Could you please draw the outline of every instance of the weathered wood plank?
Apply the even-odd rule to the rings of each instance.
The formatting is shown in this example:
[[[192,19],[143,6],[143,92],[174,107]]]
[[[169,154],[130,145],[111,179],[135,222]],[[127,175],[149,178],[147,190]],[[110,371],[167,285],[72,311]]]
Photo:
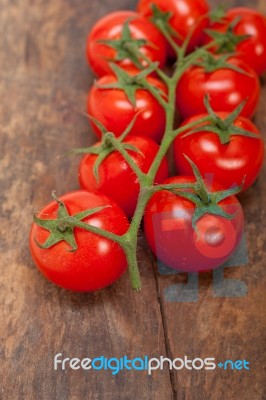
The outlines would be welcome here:
[[[263,399],[263,360],[265,321],[263,310],[265,303],[264,287],[265,224],[261,210],[265,202],[265,181],[263,176],[251,190],[242,197],[247,219],[246,227],[250,262],[248,267],[240,267],[227,272],[226,277],[244,280],[248,287],[248,296],[241,299],[220,299],[212,297],[211,275],[201,277],[198,303],[169,303],[164,300],[163,289],[183,278],[158,276],[156,283],[150,263],[151,257],[144,244],[140,254],[143,289],[142,294],[132,293],[126,275],[112,287],[96,294],[73,294],[54,287],[43,279],[34,267],[28,251],[27,238],[32,212],[50,200],[50,193],[54,189],[61,193],[78,187],[76,175],[78,159],[56,158],[70,148],[91,143],[94,139],[86,120],[81,114],[84,109],[87,91],[93,79],[87,67],[84,55],[86,34],[96,19],[115,9],[133,9],[136,2],[131,0],[101,1],[61,0],[57,1],[31,0],[0,0],[0,119],[1,123],[0,148],[0,187],[1,265],[0,294],[2,312],[0,330],[1,344],[0,399],[92,399],[172,399],[172,385],[178,399]],[[53,371],[53,356],[59,352],[71,357],[96,357],[102,355],[109,357],[156,355],[203,357],[246,359],[250,361],[252,370],[248,372],[208,371],[180,371],[170,376],[167,370],[157,372],[150,378],[143,372],[123,372],[113,377],[110,372]],[[265,126],[265,89],[256,121],[263,130]],[[239,1],[226,4],[248,5],[265,11],[265,1]],[[221,2],[213,0],[212,4]]]
[[[242,266],[227,269],[224,276],[228,279],[237,279],[244,282],[248,289],[248,295],[242,298],[214,298],[213,292],[212,274],[206,274],[201,277],[199,283],[199,299],[196,303],[166,302],[164,290],[171,285],[184,281],[184,276],[158,277],[158,284],[161,298],[162,310],[166,332],[166,339],[170,358],[187,356],[191,358],[202,357],[214,357],[218,361],[245,359],[250,362],[250,371],[232,371],[217,369],[213,371],[189,371],[185,369],[172,373],[176,400],[201,400],[239,399],[248,400],[252,399],[261,400],[265,398],[266,391],[264,370],[265,350],[265,306],[266,302],[265,289],[266,280],[265,275],[265,261],[266,255],[265,236],[266,224],[265,220],[266,184],[265,177],[266,165],[264,171],[254,186],[239,198],[243,204],[246,220],[246,230],[249,262],[247,266]],[[265,115],[266,91],[264,79],[262,95],[256,121],[266,140],[266,120]],[[238,0],[225,2],[230,6],[238,5],[242,6],[247,5],[266,13],[266,1],[248,1]],[[209,3],[220,4],[216,0]]]
[[[61,351],[65,357],[95,357],[103,355],[107,357],[133,357],[157,354],[166,354],[163,329],[153,270],[149,267],[144,250],[140,250],[140,255],[144,289],[142,294],[132,292],[126,275],[111,288],[95,294],[73,294],[57,288],[43,279],[32,263],[28,248],[28,234],[33,212],[50,200],[51,190],[56,189],[58,194],[78,188],[77,177],[78,159],[56,158],[70,148],[91,143],[94,139],[86,120],[81,114],[84,110],[87,91],[93,79],[86,64],[84,53],[86,34],[96,19],[112,10],[132,6],[132,2],[116,1],[95,2],[73,1],[0,1],[0,96],[1,100],[0,115],[0,141],[1,157],[0,164],[1,210],[0,215],[1,237],[1,258],[0,301],[2,306],[0,331],[1,345],[0,398],[5,400],[22,399],[94,399],[143,399],[173,397],[168,371],[150,378],[143,372],[122,372],[114,377],[110,372],[53,371],[53,356]]]

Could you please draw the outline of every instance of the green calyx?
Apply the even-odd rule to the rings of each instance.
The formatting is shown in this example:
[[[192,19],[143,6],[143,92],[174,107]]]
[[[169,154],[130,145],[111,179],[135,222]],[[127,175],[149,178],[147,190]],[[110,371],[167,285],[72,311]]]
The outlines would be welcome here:
[[[78,248],[74,233],[74,227],[80,227],[85,226],[88,231],[89,229],[89,225],[81,222],[84,218],[95,214],[107,207],[108,206],[94,208],[92,209],[83,211],[73,216],[70,215],[65,205],[53,192],[52,195],[53,199],[58,203],[58,210],[56,219],[42,219],[38,217],[34,213],[34,222],[39,226],[49,231],[50,234],[46,241],[42,244],[38,243],[36,239],[34,240],[38,246],[43,249],[47,249],[62,241],[66,242],[71,248],[70,252],[75,252]],[[93,229],[97,229],[98,228],[90,227]]]
[[[54,196],[58,206],[56,219],[43,219],[40,213],[34,216],[35,224],[49,231],[49,237],[41,244],[36,241],[37,245],[44,249],[48,248],[60,242],[67,242],[66,250],[71,251],[77,250],[77,243],[75,236],[78,228],[82,229],[117,243],[123,250],[126,256],[132,289],[140,290],[141,286],[137,252],[138,234],[148,201],[155,192],[166,190],[191,201],[195,206],[192,224],[196,232],[199,219],[208,213],[232,220],[234,215],[226,213],[223,206],[219,204],[222,200],[239,192],[243,187],[239,187],[224,191],[210,192],[196,166],[189,160],[196,178],[194,182],[172,185],[154,185],[155,176],[163,159],[175,138],[184,133],[192,134],[201,130],[211,130],[219,135],[223,143],[229,143],[231,133],[235,134],[255,137],[252,133],[237,129],[233,124],[238,112],[236,109],[231,115],[231,123],[229,117],[223,121],[209,108],[209,115],[177,128],[175,124],[176,100],[176,87],[184,72],[205,56],[201,47],[187,54],[187,49],[191,36],[188,34],[180,47],[176,42],[177,33],[169,25],[171,13],[164,13],[153,5],[153,16],[155,23],[177,54],[177,60],[171,72],[160,69],[159,63],[152,62],[142,51],[141,46],[155,46],[142,39],[136,40],[131,36],[129,19],[125,25],[120,40],[100,41],[105,45],[114,49],[115,56],[110,65],[118,80],[108,85],[95,85],[102,89],[116,89],[124,91],[128,100],[136,110],[136,100],[137,90],[145,90],[158,101],[165,111],[165,118],[166,122],[165,131],[158,151],[149,170],[146,174],[140,169],[130,151],[140,151],[124,141],[136,120],[132,122],[119,138],[109,131],[96,120],[92,118],[93,123],[102,131],[102,139],[100,144],[86,148],[76,149],[70,153],[83,154],[89,153],[98,156],[94,166],[95,179],[99,179],[99,166],[112,151],[117,151],[130,167],[139,180],[140,189],[136,208],[130,226],[125,234],[120,236],[108,231],[100,229],[82,220],[101,211],[104,207],[93,208],[71,216],[65,204]],[[137,75],[133,76],[120,68],[116,63],[125,59],[130,59],[140,71]],[[152,73],[156,73],[167,89],[159,90],[148,77]],[[215,39],[204,48],[218,48],[221,44],[220,39]],[[222,60],[227,61],[228,54]],[[215,56],[215,62],[219,57]]]
[[[163,35],[172,48],[176,54],[178,58],[183,60],[184,55],[190,38],[189,35],[184,39],[177,31],[173,29],[170,23],[170,20],[172,16],[172,13],[167,11],[165,12],[160,9],[156,4],[151,4],[150,7],[152,12],[152,16],[150,19],[152,23],[156,26]],[[181,47],[177,44],[175,39],[179,39],[184,42]]]
[[[109,61],[114,61],[118,62],[122,61],[126,59],[130,59],[134,65],[138,68],[143,69],[142,60],[140,54],[140,48],[146,45],[152,46],[156,46],[154,44],[150,43],[145,39],[134,39],[132,36],[129,25],[134,18],[134,17],[128,19],[125,23],[122,30],[120,39],[116,39],[99,40],[98,42],[114,49],[116,52],[115,58]]]
[[[170,189],[166,185],[165,189],[169,190],[177,195],[186,199],[194,203],[195,205],[195,210],[192,217],[192,225],[194,230],[197,231],[196,225],[200,218],[207,214],[219,216],[225,218],[229,220],[233,219],[236,215],[227,213],[223,209],[218,203],[223,200],[238,193],[242,190],[243,185],[232,188],[224,191],[210,192],[207,187],[197,167],[191,159],[184,154],[184,156],[187,160],[191,166],[194,175],[196,179],[195,183],[190,185],[186,190],[180,189],[182,185],[177,184],[175,189],[174,186]]]
[[[240,21],[242,16],[238,16],[229,24],[227,29],[226,32],[219,32],[215,30],[210,29],[206,29],[205,31],[210,37],[216,41],[217,45],[216,52],[217,54],[221,54],[231,52],[235,52],[238,44],[251,37],[249,36],[251,35],[238,35],[234,33],[234,29]]]
[[[236,65],[230,63],[228,60],[230,57],[234,56],[234,53],[229,53],[218,56],[213,54],[207,50],[203,50],[200,54],[200,58],[193,63],[193,65],[198,66],[203,68],[206,73],[211,73],[220,69],[229,69],[242,74],[245,75],[249,76],[249,74],[244,70]]]
[[[225,8],[223,4],[219,4],[217,8],[214,9],[209,12],[209,19],[211,23],[219,22],[222,23],[226,17]]]
[[[128,101],[132,104],[133,107],[136,107],[136,91],[140,89],[145,90],[147,89],[148,84],[146,81],[147,76],[148,76],[156,70],[158,66],[157,62],[150,64],[146,69],[135,75],[131,75],[127,72],[113,63],[109,64],[115,75],[117,79],[117,82],[102,85],[96,84],[96,87],[100,89],[119,89],[123,91],[127,97]],[[154,90],[157,90],[158,94],[160,94],[160,91],[154,87]]]
[[[219,137],[221,144],[226,144],[230,143],[231,136],[244,136],[256,139],[259,139],[259,135],[239,127],[234,124],[236,120],[241,113],[246,104],[246,100],[240,103],[231,114],[229,114],[227,118],[223,119],[221,118],[215,113],[210,104],[209,96],[205,94],[204,103],[207,111],[210,116],[210,121],[206,124],[200,126],[190,131],[182,137],[186,137],[196,133],[204,131],[214,133]]]
[[[98,156],[95,162],[93,167],[93,171],[96,181],[99,182],[99,167],[108,156],[113,152],[118,150],[118,147],[120,152],[126,153],[129,158],[128,150],[136,152],[144,156],[140,150],[134,146],[128,143],[124,143],[124,139],[125,139],[132,129],[141,111],[134,116],[134,117],[123,133],[117,138],[115,136],[112,132],[108,132],[107,130],[101,122],[89,115],[89,117],[92,121],[100,130],[102,134],[102,139],[100,144],[95,145],[88,147],[72,149],[68,154],[93,154]]]
[[[169,11],[165,12],[160,9],[156,4],[151,4],[150,8],[151,8],[152,13],[152,17],[150,19],[151,21],[162,33],[167,34],[173,37],[180,37],[176,31],[172,28],[170,24],[170,20],[173,14]]]

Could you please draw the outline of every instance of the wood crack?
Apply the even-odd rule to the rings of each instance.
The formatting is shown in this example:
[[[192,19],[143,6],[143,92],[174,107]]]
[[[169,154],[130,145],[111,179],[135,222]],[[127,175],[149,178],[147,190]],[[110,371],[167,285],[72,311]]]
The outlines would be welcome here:
[[[164,335],[164,341],[166,352],[166,356],[171,360],[173,359],[173,355],[171,349],[170,342],[167,331],[167,324],[166,317],[164,312],[163,301],[161,297],[158,279],[158,276],[156,272],[157,268],[156,267],[156,263],[153,259],[152,264],[156,285],[157,295],[158,301],[161,317],[162,324]],[[172,400],[177,400],[177,391],[175,387],[175,379],[173,371],[169,369],[169,375],[172,392]],[[150,254],[151,260],[153,256],[150,252]]]

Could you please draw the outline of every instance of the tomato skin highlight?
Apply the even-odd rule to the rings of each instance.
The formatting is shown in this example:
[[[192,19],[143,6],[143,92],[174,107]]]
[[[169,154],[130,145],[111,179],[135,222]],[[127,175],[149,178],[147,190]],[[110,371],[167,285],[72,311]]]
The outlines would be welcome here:
[[[177,86],[176,93],[176,105],[183,119],[206,112],[204,104],[204,97],[206,93],[209,94],[211,107],[216,111],[232,112],[244,99],[248,101],[240,114],[248,118],[252,118],[256,111],[260,94],[260,83],[256,73],[245,63],[235,58],[229,58],[228,63],[236,66],[247,72],[248,75],[229,69],[222,68],[210,73],[206,72],[202,67],[194,66],[189,68],[182,76]]]
[[[194,30],[187,50],[191,51],[202,42],[204,35],[203,33],[204,29],[208,27],[209,21],[207,16],[209,9],[207,2],[204,0],[140,0],[137,7],[138,12],[147,18],[152,17],[151,5],[154,4],[164,12],[171,12],[172,16],[170,19],[170,26],[176,31],[179,36],[175,38],[176,44],[181,45],[183,41],[188,35],[192,27]],[[169,45],[168,55],[173,58],[173,51]]]
[[[112,241],[95,234],[79,228],[74,228],[75,237],[78,247],[76,251],[72,252],[69,245],[63,241],[56,244],[48,249],[42,249],[36,244],[35,240],[42,245],[48,237],[50,233],[45,229],[33,223],[30,234],[30,248],[32,257],[37,267],[46,278],[57,285],[73,291],[93,291],[101,289],[110,285],[118,279],[125,271],[127,267],[126,257],[120,246]],[[108,206],[96,214],[85,218],[83,221],[122,236],[129,229],[129,222],[123,211],[112,200],[101,194],[97,193],[90,193],[86,191],[74,191],[59,197],[65,204],[71,216],[79,212],[96,207]],[[58,206],[57,202],[53,201],[44,207],[39,213],[39,217],[43,219],[53,219],[57,217]]]
[[[181,175],[188,175],[192,174],[192,168],[184,156],[184,153],[196,164],[202,176],[211,178],[225,189],[243,184],[243,190],[248,189],[254,182],[258,176],[262,168],[264,157],[264,145],[261,133],[257,128],[249,119],[240,116],[236,120],[234,125],[258,135],[258,139],[244,136],[232,135],[229,143],[222,144],[217,134],[211,132],[201,131],[185,137],[188,131],[184,132],[175,139],[174,144],[174,159],[177,170]],[[208,116],[208,114],[202,114],[190,118],[183,122],[182,126]],[[217,116],[224,120],[230,114],[226,113],[218,112]],[[197,127],[196,128],[200,127],[200,123]]]
[[[118,11],[109,14],[99,20],[93,27],[87,38],[86,53],[89,64],[94,73],[100,77],[113,72],[109,65],[109,61],[114,61],[118,51],[102,43],[98,42],[102,40],[116,40],[121,38],[122,29],[128,19],[130,20],[129,27],[133,39],[145,39],[148,43],[140,48],[141,52],[152,61],[158,61],[161,68],[164,67],[166,60],[166,42],[163,36],[157,28],[138,13],[130,11]],[[116,62],[122,69],[128,70],[136,67],[134,63],[129,59],[126,59]],[[143,63],[144,67],[146,65],[144,61]]]
[[[237,45],[235,57],[239,58],[250,66],[258,75],[262,75],[266,70],[266,17],[255,10],[243,7],[229,9],[224,19],[223,23],[214,23],[209,28],[222,33],[226,31],[230,23],[237,17],[242,17],[233,30],[234,33],[238,35],[250,35],[250,38],[245,39],[245,40]],[[203,42],[206,44],[213,40],[206,34]]]
[[[138,136],[143,136],[152,139],[158,143],[160,142],[163,136],[165,128],[165,111],[163,108],[148,90],[140,89],[136,91],[136,107],[131,104],[123,90],[119,89],[108,89],[97,87],[102,85],[111,84],[118,81],[115,76],[108,75],[102,78],[90,89],[88,97],[87,106],[88,114],[102,123],[108,131],[113,133],[116,137],[120,136],[131,122],[138,112],[139,114],[129,135]],[[149,76],[146,81],[167,95],[167,90],[165,85],[158,79]],[[90,121],[94,131],[100,139],[102,135],[98,127],[91,121]]]
[[[148,203],[144,216],[144,226],[145,236],[152,251],[157,258],[169,267],[182,272],[196,272],[216,269],[226,261],[233,253],[239,244],[243,234],[243,213],[242,208],[236,197],[232,196],[224,200],[219,203],[223,210],[231,214],[235,214],[234,218],[229,221],[222,217],[214,215],[206,214],[200,218],[196,224],[197,232],[192,228],[192,216],[196,206],[190,201],[168,191],[164,190],[154,194]],[[179,176],[167,179],[164,183],[167,184],[195,182],[195,177]],[[220,187],[214,183],[213,189],[217,190]]]
[[[93,167],[97,158],[97,155],[89,154],[82,158],[79,168],[79,180],[81,188],[89,191],[98,190],[114,200],[125,212],[128,217],[132,217],[135,210],[139,193],[139,182],[137,177],[121,154],[116,151],[114,151],[103,161],[99,168],[99,181],[96,180],[93,171]],[[122,141],[137,148],[142,154],[129,150],[127,150],[136,165],[145,173],[147,173],[160,147],[152,140],[141,137],[134,137],[132,136]],[[165,156],[156,174],[155,183],[160,183],[168,177],[168,164]]]

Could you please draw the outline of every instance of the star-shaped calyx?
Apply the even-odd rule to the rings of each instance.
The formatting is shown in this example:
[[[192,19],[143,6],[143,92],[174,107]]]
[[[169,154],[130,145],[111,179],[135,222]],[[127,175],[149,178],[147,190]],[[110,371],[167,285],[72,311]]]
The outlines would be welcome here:
[[[246,99],[238,105],[232,113],[228,115],[225,119],[220,118],[214,111],[211,106],[209,96],[206,94],[204,98],[204,103],[207,111],[210,116],[210,121],[206,125],[202,125],[190,131],[182,137],[186,137],[201,131],[211,132],[216,134],[218,136],[221,143],[226,145],[226,144],[230,143],[231,136],[235,135],[240,136],[244,136],[252,138],[259,140],[260,136],[254,133],[239,127],[234,124],[236,120],[241,113],[246,103]]]
[[[233,219],[235,216],[235,214],[230,214],[224,211],[224,209],[218,204],[223,200],[240,192],[243,188],[243,184],[227,190],[218,191],[214,192],[209,191],[203,178],[201,175],[199,170],[193,161],[188,157],[184,153],[184,156],[190,164],[194,174],[196,181],[192,188],[186,190],[178,189],[178,183],[175,190],[174,186],[169,190],[171,191],[179,196],[185,198],[194,203],[195,207],[195,210],[192,217],[192,226],[197,233],[197,228],[196,224],[201,217],[208,214],[219,216],[229,220]]]
[[[65,154],[93,154],[97,155],[96,161],[93,166],[93,171],[96,181],[99,182],[99,167],[103,162],[111,153],[119,148],[119,151],[125,154],[128,150],[133,151],[138,153],[144,157],[144,154],[136,147],[128,143],[125,143],[124,140],[132,129],[139,115],[141,114],[142,110],[136,113],[132,120],[121,135],[117,139],[112,132],[109,132],[101,122],[89,115],[89,117],[92,121],[100,130],[102,134],[102,139],[100,143],[89,147],[79,148],[74,149]],[[128,153],[126,157],[131,157]]]
[[[230,63],[231,62],[227,60],[235,55],[233,54],[235,53],[229,53],[221,55],[215,55],[208,51],[204,49],[203,50],[199,52],[199,59],[194,62],[193,65],[198,66],[203,68],[205,72],[210,73],[220,69],[229,69],[237,72],[247,76],[251,75],[246,71],[234,64]]]
[[[152,13],[152,17],[150,19],[153,24],[157,26],[157,27],[161,32],[166,33],[173,37],[180,38],[181,40],[181,36],[171,27],[170,20],[173,14],[172,12],[168,11],[165,12],[160,9],[156,4],[151,4],[150,8],[151,8]]]
[[[219,54],[231,52],[235,52],[238,44],[251,37],[249,36],[251,35],[244,34],[246,35],[239,35],[234,32],[234,28],[237,26],[241,19],[241,16],[237,16],[228,26],[226,32],[221,32],[214,30],[210,29],[206,29],[205,32],[213,39],[217,42],[217,47],[215,50],[216,53]]]
[[[159,63],[155,62],[149,65],[149,66],[139,73],[134,75],[129,74],[129,73],[113,63],[109,64],[115,75],[118,81],[108,84],[98,85],[96,82],[96,86],[101,89],[118,89],[123,90],[128,100],[134,108],[136,105],[136,91],[140,89],[146,90],[146,87],[143,81],[148,76],[154,72],[158,68]],[[157,89],[160,94],[162,92],[155,87],[155,91]],[[165,95],[164,93],[161,94]]]
[[[107,46],[117,51],[113,59],[108,61],[114,61],[118,62],[122,61],[126,59],[130,59],[135,66],[140,69],[143,69],[141,53],[140,49],[145,46],[155,47],[155,44],[149,42],[145,39],[134,39],[131,33],[129,24],[135,17],[128,19],[125,23],[122,29],[121,34],[121,39],[102,39],[97,42]]]
[[[85,218],[92,215],[97,213],[108,206],[99,207],[83,211],[71,216],[68,211],[64,203],[53,192],[52,196],[58,204],[57,218],[53,219],[43,219],[39,218],[35,213],[34,216],[34,222],[39,226],[45,229],[50,232],[49,236],[43,244],[41,244],[35,239],[36,244],[43,249],[47,249],[62,241],[66,242],[70,247],[72,252],[78,249],[74,233],[74,228],[82,225],[81,221]],[[88,231],[90,226],[84,223],[84,227],[88,227]]]
[[[226,15],[225,8],[224,4],[220,4],[219,6],[209,12],[209,19],[211,23],[220,22],[218,23],[223,23],[226,19]]]

